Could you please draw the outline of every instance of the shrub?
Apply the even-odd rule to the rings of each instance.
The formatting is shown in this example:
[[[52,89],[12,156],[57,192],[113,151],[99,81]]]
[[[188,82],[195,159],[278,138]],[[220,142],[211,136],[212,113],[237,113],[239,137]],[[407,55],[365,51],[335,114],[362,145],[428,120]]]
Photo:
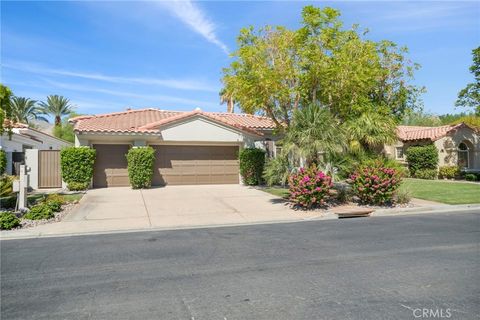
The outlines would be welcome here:
[[[247,185],[257,185],[261,183],[262,175],[264,170],[265,160],[265,151],[261,149],[255,148],[247,148],[240,151],[239,155],[240,165],[240,173],[243,179],[243,182]]]
[[[437,178],[438,173],[436,169],[420,169],[418,170],[417,170],[414,177],[420,179],[424,179],[433,180]]]
[[[406,152],[406,158],[410,174],[413,177],[417,177],[417,171],[419,170],[428,169],[432,170],[437,169],[438,161],[439,157],[437,148],[432,144],[428,145],[422,146],[413,146],[408,148]]]
[[[408,204],[411,200],[412,196],[410,191],[403,189],[399,189],[396,193],[395,198],[395,202],[399,204]]]
[[[60,203],[60,205],[66,204],[64,203],[66,202],[64,198],[64,197],[58,194],[52,193],[47,196],[45,200],[46,202],[50,201],[54,201]]]
[[[71,191],[80,191],[88,189],[88,188],[90,184],[89,182],[71,182],[67,184],[67,188]]]
[[[62,178],[70,187],[72,183],[82,183],[86,185],[82,190],[87,188],[91,181],[93,176],[93,169],[96,152],[94,149],[87,147],[68,147],[61,150],[61,168]]]
[[[361,203],[368,204],[382,205],[392,203],[396,191],[400,185],[402,177],[398,170],[391,168],[379,167],[373,166],[375,167],[365,167],[361,168],[351,175],[350,179],[348,181],[352,186],[353,194],[358,197]]]
[[[263,174],[263,178],[268,186],[279,185],[285,186],[288,182],[288,178],[291,172],[291,168],[287,157],[281,156],[280,155],[275,158],[271,159],[266,162]]]
[[[2,175],[4,174],[6,170],[7,162],[6,152],[4,150],[0,150],[0,175]]]
[[[475,181],[477,180],[477,176],[476,175],[471,173],[468,173],[464,175],[465,179],[465,180],[470,181]]]
[[[50,206],[45,203],[41,204],[38,204],[32,207],[29,212],[22,216],[26,219],[32,220],[36,220],[49,219],[54,217],[54,212],[51,208]]]
[[[11,212],[3,211],[5,212],[0,212],[0,229],[3,230],[9,230],[16,227],[20,225],[20,220]]]
[[[62,202],[61,202],[57,200],[49,200],[45,202],[44,205],[48,207],[54,212],[60,212],[61,210]]]
[[[151,186],[152,179],[153,175],[153,167],[155,159],[155,150],[151,147],[134,147],[129,150],[126,156],[128,164],[128,170],[129,180],[131,185],[133,189],[143,188],[147,188]]]
[[[331,177],[326,175],[313,164],[310,168],[302,168],[296,173],[289,176],[289,200],[295,205],[304,208],[311,208],[317,206],[325,205],[327,200],[331,197],[332,193],[331,189],[333,185]]]
[[[459,166],[441,166],[439,169],[439,178],[453,179],[454,178],[460,175],[460,171],[458,167]]]
[[[14,193],[14,195],[0,198],[0,208],[3,209],[8,209],[15,208],[16,204],[17,197]]]
[[[344,184],[342,184],[337,183],[334,187],[337,193],[336,196],[336,200],[340,203],[346,203],[351,201],[352,199],[352,194],[349,186]]]

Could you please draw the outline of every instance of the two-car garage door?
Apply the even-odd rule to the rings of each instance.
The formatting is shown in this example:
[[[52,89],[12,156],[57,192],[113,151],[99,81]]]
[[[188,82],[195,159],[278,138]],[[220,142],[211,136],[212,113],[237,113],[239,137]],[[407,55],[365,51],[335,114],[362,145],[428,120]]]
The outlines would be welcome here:
[[[152,146],[155,150],[156,159],[154,169],[153,185],[176,185],[207,184],[239,184],[239,177],[238,146],[203,146],[181,145],[160,145],[158,146]],[[127,163],[125,155],[129,149],[129,145],[93,145],[97,152],[94,174],[94,187],[104,187],[125,186],[129,185],[128,178]]]

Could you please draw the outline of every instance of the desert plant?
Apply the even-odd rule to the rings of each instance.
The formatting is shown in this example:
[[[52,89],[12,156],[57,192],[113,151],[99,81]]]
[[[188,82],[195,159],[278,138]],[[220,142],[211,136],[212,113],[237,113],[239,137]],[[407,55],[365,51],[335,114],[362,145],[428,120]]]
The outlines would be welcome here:
[[[460,171],[458,166],[443,166],[439,167],[439,173],[438,171],[439,178],[450,179],[452,179],[460,175]]]
[[[52,115],[54,118],[55,127],[61,125],[62,117],[68,115],[73,112],[74,108],[70,103],[70,100],[62,96],[55,95],[51,95],[47,97],[47,101],[38,103],[43,114]]]
[[[288,157],[281,155],[279,155],[275,158],[271,159],[266,162],[263,174],[263,178],[265,182],[268,186],[279,185],[284,186],[288,183],[288,178],[292,170],[292,168],[289,162]]]
[[[357,170],[350,178],[347,182],[351,184],[352,188],[353,194],[359,198],[360,202],[366,204],[385,205],[393,202],[393,198],[402,180],[401,174],[395,169],[376,166],[371,167],[363,167]]]
[[[2,175],[1,177],[0,175],[0,197],[4,197],[11,196],[13,191],[13,181],[15,180],[15,176]]]
[[[45,203],[41,203],[36,205],[31,208],[29,212],[24,215],[23,218],[31,220],[36,220],[49,219],[54,217],[54,212],[50,206]]]
[[[336,193],[336,200],[340,203],[347,203],[351,201],[352,199],[352,192],[349,186],[344,184],[335,184],[334,189],[335,187]]]
[[[293,205],[303,208],[308,209],[313,207],[325,205],[332,195],[332,188],[333,184],[330,176],[327,175],[318,169],[316,165],[312,165],[307,168],[300,168],[298,172],[290,175],[289,180],[289,199]]]
[[[240,173],[243,179],[243,182],[247,185],[257,185],[261,183],[262,175],[264,170],[265,160],[265,151],[261,149],[255,148],[247,148],[240,151],[239,157],[240,163]]]
[[[4,211],[5,212],[0,212],[0,229],[3,230],[9,230],[16,227],[20,225],[20,221],[12,212]]]
[[[73,186],[73,183],[79,183],[85,186],[82,190],[87,188],[91,181],[93,176],[93,169],[96,153],[94,149],[87,147],[68,147],[61,150],[61,170],[62,178],[67,184],[70,190],[75,190],[69,187]]]
[[[36,105],[37,101],[27,98],[14,96],[11,100],[12,109],[15,121],[16,121],[28,124],[32,122],[32,120],[38,120],[48,122],[46,118],[39,115],[44,112]]]
[[[394,200],[396,203],[401,204],[408,204],[411,200],[412,197],[411,192],[405,189],[399,189],[396,193]]]
[[[471,173],[468,173],[464,175],[465,179],[465,180],[470,181],[475,181],[477,180],[477,176],[476,175]]]
[[[420,179],[433,180],[437,179],[438,175],[438,173],[437,169],[418,169],[415,173],[414,177]]]
[[[0,175],[3,175],[5,173],[7,164],[7,158],[6,153],[5,151],[0,149]]]
[[[134,147],[129,150],[126,156],[128,164],[128,170],[129,180],[131,185],[133,189],[144,188],[148,188],[151,186],[153,175],[153,167],[155,159],[155,150],[151,147]]]
[[[417,177],[417,170],[427,169],[432,170],[437,168],[439,158],[438,151],[435,145],[429,144],[430,145],[418,146],[413,146],[408,148],[406,152],[406,158],[410,174],[413,177]]]

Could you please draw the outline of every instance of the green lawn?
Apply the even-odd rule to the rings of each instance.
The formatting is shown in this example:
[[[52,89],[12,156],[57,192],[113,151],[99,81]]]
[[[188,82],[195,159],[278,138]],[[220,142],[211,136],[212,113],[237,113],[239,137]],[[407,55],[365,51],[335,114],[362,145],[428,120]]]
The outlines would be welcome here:
[[[401,188],[409,191],[413,197],[421,199],[440,202],[450,204],[465,204],[480,203],[480,184],[453,182],[438,180],[405,179],[401,187]]]
[[[286,198],[288,195],[288,188],[276,187],[269,187],[261,190],[279,197]]]

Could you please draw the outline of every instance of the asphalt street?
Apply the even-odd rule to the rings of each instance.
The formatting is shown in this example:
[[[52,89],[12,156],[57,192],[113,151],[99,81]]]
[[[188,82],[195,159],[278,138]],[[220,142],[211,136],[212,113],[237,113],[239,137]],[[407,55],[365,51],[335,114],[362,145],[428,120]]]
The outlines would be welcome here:
[[[480,212],[468,212],[350,219],[202,229],[145,232],[1,241],[1,319],[209,319],[431,319],[480,319]]]

